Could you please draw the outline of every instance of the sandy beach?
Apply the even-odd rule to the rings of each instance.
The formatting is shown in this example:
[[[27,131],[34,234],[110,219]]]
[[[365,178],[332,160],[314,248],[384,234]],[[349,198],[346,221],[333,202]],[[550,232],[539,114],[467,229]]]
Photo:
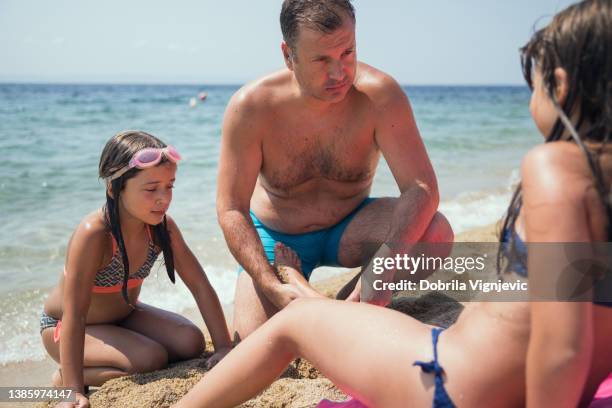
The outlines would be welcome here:
[[[204,364],[213,346],[207,338],[207,352],[200,358],[172,365],[165,369],[151,373],[131,376],[109,381],[98,389],[93,389],[90,399],[92,407],[108,408],[113,407],[168,407],[175,402],[205,375]],[[323,398],[334,400],[344,400],[346,396],[305,361],[296,361],[284,375],[265,391],[255,398],[242,405],[244,407],[276,407],[293,408],[314,407]],[[456,320],[462,309],[462,304],[430,294],[416,300],[403,297],[400,292],[389,307],[407,314],[427,323],[443,326],[448,326]],[[10,364],[0,367],[0,383],[4,386],[49,386],[51,375],[58,365],[48,357],[45,361]],[[496,225],[491,225],[486,227],[473,229],[456,236],[456,242],[496,242]],[[333,297],[344,284],[353,277],[356,271],[352,271],[313,283],[316,288],[327,296]],[[196,309],[184,314],[200,327],[204,329],[203,321]],[[232,309],[227,307],[223,310],[231,323]],[[41,408],[54,406],[51,404],[28,404]],[[18,407],[24,407],[29,405],[19,403]]]

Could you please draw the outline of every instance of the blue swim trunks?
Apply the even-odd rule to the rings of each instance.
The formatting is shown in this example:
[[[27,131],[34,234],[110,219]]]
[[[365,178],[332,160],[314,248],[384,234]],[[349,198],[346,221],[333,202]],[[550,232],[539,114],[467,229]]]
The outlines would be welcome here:
[[[338,259],[338,251],[341,238],[347,226],[357,213],[371,202],[376,200],[376,198],[366,198],[347,216],[335,225],[325,229],[301,234],[287,234],[272,230],[263,224],[251,210],[250,214],[255,227],[260,237],[267,257],[270,263],[274,263],[274,247],[276,242],[280,242],[294,250],[298,255],[301,261],[302,268],[302,272],[305,278],[309,279],[313,269],[319,266],[340,266]],[[240,268],[239,272],[244,269]]]

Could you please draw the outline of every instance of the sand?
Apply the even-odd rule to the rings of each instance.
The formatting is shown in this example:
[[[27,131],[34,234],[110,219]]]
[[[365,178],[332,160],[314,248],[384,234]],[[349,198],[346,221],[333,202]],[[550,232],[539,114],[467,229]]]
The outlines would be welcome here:
[[[212,345],[208,339],[206,351],[201,358],[172,365],[166,369],[151,373],[134,375],[109,381],[99,388],[93,390],[90,399],[91,406],[95,408],[120,407],[124,408],[137,407],[168,407],[191,389],[205,374],[205,363],[212,350]],[[240,407],[262,407],[295,408],[315,407],[321,399],[342,400],[347,397],[305,360],[300,360],[293,363],[279,380],[275,382],[257,397],[245,403]],[[400,294],[396,295],[389,307],[407,314],[429,324],[446,327],[454,323],[461,312],[463,305],[441,294],[432,293],[416,299],[405,297]],[[355,275],[356,271],[347,273],[314,283],[315,288],[329,297],[334,297],[338,290]],[[456,242],[496,242],[496,227],[492,225],[457,235]],[[52,365],[48,361],[44,367],[48,375]],[[54,406],[51,404],[38,404],[38,408]]]

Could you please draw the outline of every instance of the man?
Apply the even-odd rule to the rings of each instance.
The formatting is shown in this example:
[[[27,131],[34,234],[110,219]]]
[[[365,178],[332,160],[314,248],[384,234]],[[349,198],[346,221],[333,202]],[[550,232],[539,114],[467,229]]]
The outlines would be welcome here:
[[[356,60],[355,15],[350,0],[285,0],[281,10],[282,51],[287,68],[246,85],[233,96],[225,113],[218,181],[217,210],[220,224],[231,252],[244,269],[239,275],[235,294],[234,329],[242,339],[294,299],[309,293],[291,283],[281,283],[273,263],[275,242],[281,242],[297,252],[304,276],[308,279],[313,268],[320,265],[355,267],[365,265],[382,243],[449,242],[454,238],[449,224],[437,210],[439,199],[436,178],[414,120],[409,102],[403,90],[389,75]],[[380,154],[386,159],[402,194],[397,198],[368,198]],[[359,300],[359,292],[356,288],[349,298]],[[378,253],[390,252],[384,245]]]

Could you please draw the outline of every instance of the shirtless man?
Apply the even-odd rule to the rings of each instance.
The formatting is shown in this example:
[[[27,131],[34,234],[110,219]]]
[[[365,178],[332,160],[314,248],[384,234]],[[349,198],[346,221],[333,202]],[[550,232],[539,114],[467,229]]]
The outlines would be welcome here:
[[[306,281],[285,283],[279,281],[274,263],[275,242],[280,242],[298,253],[305,279],[317,265],[352,267],[365,266],[383,242],[451,242],[454,236],[447,221],[437,210],[439,199],[436,178],[416,125],[408,98],[395,80],[387,74],[356,60],[355,15],[350,0],[284,0],[280,18],[284,41],[281,46],[286,68],[244,86],[230,100],[224,117],[217,197],[218,218],[230,250],[243,269],[239,275],[235,295],[234,328],[240,338],[244,338],[276,312],[298,297],[316,294]],[[401,192],[398,198],[368,198],[381,152],[387,162]],[[359,301],[359,284],[348,298]]]

